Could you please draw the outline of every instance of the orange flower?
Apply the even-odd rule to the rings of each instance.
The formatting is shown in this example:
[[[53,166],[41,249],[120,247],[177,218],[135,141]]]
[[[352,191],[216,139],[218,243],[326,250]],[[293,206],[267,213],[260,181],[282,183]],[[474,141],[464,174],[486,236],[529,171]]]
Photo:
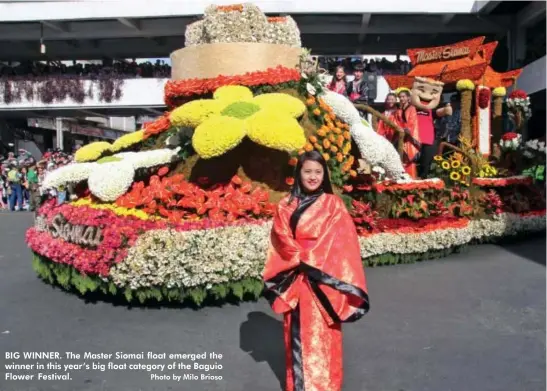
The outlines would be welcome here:
[[[328,114],[325,114],[323,117],[324,119],[327,123],[330,122],[330,118]]]
[[[356,158],[352,155],[350,155],[348,159],[348,163],[350,166],[354,163],[355,159]]]
[[[309,106],[311,106],[315,104],[315,100],[312,98],[310,98],[306,100],[306,104]]]
[[[342,162],[344,158],[343,154],[339,152],[340,153],[337,153],[336,157],[337,161],[341,163]]]
[[[330,147],[331,152],[336,153],[338,152],[338,148],[337,147],[333,145],[333,146]]]
[[[334,130],[334,128],[335,128],[333,123],[329,120],[327,121],[327,125],[330,130]]]
[[[347,163],[343,165],[342,166],[341,168],[342,172],[346,172],[350,169],[350,165],[349,167]]]
[[[323,153],[323,158],[326,160],[324,161],[329,161],[330,157],[327,153]]]
[[[303,149],[299,149],[298,151],[298,155],[301,155],[305,153],[305,150]]]
[[[326,135],[326,131],[323,127],[318,130],[317,130],[316,134],[321,137],[324,137]],[[328,128],[327,129],[328,131]]]
[[[340,134],[337,138],[336,143],[337,141],[337,146],[341,148],[344,144],[344,137],[341,135]]]
[[[329,140],[328,139],[324,139],[323,142],[323,146],[326,150],[327,149],[329,148],[331,144]]]
[[[351,135],[350,132],[346,131],[343,132],[343,136],[346,140],[350,140],[351,139]]]
[[[335,123],[336,127],[341,128],[343,127],[343,123],[339,121],[336,121]]]
[[[331,112],[330,114],[329,112],[329,117],[333,120],[337,119],[336,118],[336,115],[335,114]]]
[[[317,138],[316,137],[312,135],[312,136],[309,137],[309,141],[312,143],[316,143],[317,142]]]
[[[355,177],[357,176],[357,172],[354,170],[350,170],[349,174],[350,174],[351,177]]]
[[[328,140],[332,143],[334,143],[336,141],[336,137],[332,134],[330,134],[328,138]]]
[[[296,165],[298,161],[299,160],[295,157],[292,157],[289,161],[289,165],[293,166],[297,166]]]
[[[340,128],[336,127],[334,129],[334,133],[337,134],[341,134],[342,132],[342,130]]]
[[[312,144],[308,143],[307,143],[304,148],[305,150],[305,151],[309,152],[313,150],[313,148]]]
[[[322,151],[323,150],[322,146],[318,143],[315,143],[314,146],[315,149],[319,151]]]
[[[294,183],[294,178],[292,177],[288,177],[285,179],[285,183],[290,186],[292,186]]]
[[[321,112],[319,108],[317,108],[313,110],[313,114],[317,116],[318,116],[322,113]]]

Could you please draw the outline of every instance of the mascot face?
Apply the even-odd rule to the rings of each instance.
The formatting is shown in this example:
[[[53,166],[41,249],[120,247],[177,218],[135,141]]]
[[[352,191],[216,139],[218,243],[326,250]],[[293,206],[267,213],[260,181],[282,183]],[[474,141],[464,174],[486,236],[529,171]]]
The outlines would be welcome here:
[[[427,78],[415,77],[411,92],[411,102],[416,108],[424,110],[431,109],[435,109],[439,105],[443,89],[444,83]]]

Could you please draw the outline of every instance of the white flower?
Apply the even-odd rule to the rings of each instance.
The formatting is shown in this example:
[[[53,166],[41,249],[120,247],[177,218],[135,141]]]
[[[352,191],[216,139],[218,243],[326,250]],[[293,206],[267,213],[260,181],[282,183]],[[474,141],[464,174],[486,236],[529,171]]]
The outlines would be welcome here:
[[[302,78],[307,80],[308,78],[307,74],[304,72],[302,72],[301,75]]]
[[[132,164],[135,169],[144,168],[148,168],[156,166],[170,163],[176,159],[177,155],[181,148],[179,147],[176,149],[162,149],[140,152],[128,152],[120,153],[113,156],[117,157],[122,158],[124,162],[128,162]]]
[[[315,96],[316,92],[317,92],[315,88],[312,84],[308,83],[307,82],[306,87],[307,91],[310,95]]]
[[[350,125],[350,132],[352,138],[358,146],[361,156],[365,160],[372,166],[379,166],[384,169],[387,177],[391,179],[400,179],[405,177],[405,171],[398,153],[390,142],[385,138],[377,134],[370,125],[366,125],[363,123],[359,113],[351,101],[344,96],[328,90],[325,90],[320,96],[339,118]]]
[[[61,167],[48,173],[45,178],[40,189],[45,190],[55,188],[59,188],[60,186],[64,186],[70,183],[76,183],[87,180],[92,171],[97,167],[98,163],[74,163]]]
[[[98,164],[89,177],[88,184],[91,193],[103,201],[109,202],[114,201],[119,197],[127,192],[132,183],[134,178],[135,170],[130,162],[121,161],[117,162],[110,162],[102,164]]]

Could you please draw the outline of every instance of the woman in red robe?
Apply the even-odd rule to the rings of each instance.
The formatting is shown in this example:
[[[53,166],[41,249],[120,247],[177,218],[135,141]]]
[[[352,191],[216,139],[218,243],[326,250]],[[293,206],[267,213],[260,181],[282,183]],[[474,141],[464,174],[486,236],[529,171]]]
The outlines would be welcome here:
[[[416,108],[410,103],[410,90],[402,90],[398,95],[400,103],[400,107],[397,111],[395,116],[396,122],[399,126],[405,130],[405,137],[403,151],[404,151],[403,160],[403,164],[406,171],[412,178],[417,178],[417,167],[416,163],[419,156],[421,145],[419,134],[418,121]]]
[[[360,248],[355,226],[342,200],[333,194],[326,163],[319,152],[311,151],[300,155],[295,172],[295,183],[290,195],[281,200],[278,205],[271,234],[271,242],[263,275],[266,286],[266,295],[276,313],[284,315],[284,326],[286,357],[286,391],[340,391],[342,387],[342,342],[341,323],[355,321],[369,311],[369,304],[365,277],[360,254]]]
[[[394,93],[390,93],[386,96],[385,103],[385,109],[383,113],[391,122],[396,122],[395,116],[397,111],[397,107],[396,105],[397,101],[397,97]],[[397,137],[393,128],[392,128],[382,120],[378,120],[377,133],[387,139],[391,142],[395,142]]]

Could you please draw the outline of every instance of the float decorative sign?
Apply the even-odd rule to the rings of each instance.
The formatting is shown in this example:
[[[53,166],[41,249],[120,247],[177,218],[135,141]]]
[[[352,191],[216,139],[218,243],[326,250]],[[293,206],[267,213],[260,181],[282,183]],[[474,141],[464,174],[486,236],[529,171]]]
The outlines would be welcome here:
[[[61,238],[67,242],[79,245],[94,247],[99,245],[102,240],[102,230],[100,227],[81,225],[74,225],[67,222],[63,215],[59,214],[53,218],[51,225],[47,225],[47,231],[55,238]]]
[[[439,49],[427,50],[418,51],[416,54],[416,64],[433,61],[455,59],[454,58],[469,56],[470,52],[470,47],[459,47],[447,46]]]

